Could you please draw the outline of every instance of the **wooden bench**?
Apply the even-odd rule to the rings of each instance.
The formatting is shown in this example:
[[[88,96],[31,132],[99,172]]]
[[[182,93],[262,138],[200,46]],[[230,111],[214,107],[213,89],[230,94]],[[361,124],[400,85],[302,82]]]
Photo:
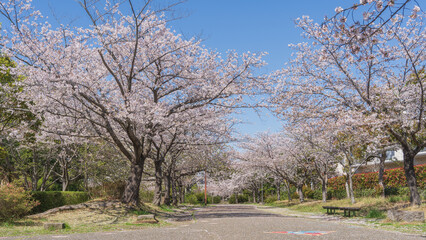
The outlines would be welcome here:
[[[336,209],[345,211],[344,212],[344,216],[347,217],[345,216],[351,217],[351,213],[352,211],[354,217],[356,212],[356,211],[360,211],[360,208],[350,207],[343,207],[327,206],[323,206],[323,208],[327,210],[327,214],[335,214]]]

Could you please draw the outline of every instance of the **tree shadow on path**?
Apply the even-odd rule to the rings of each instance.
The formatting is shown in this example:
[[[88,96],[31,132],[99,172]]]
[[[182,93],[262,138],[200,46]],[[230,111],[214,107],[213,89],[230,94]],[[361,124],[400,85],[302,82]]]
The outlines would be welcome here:
[[[195,219],[221,218],[244,218],[251,217],[249,218],[258,217],[279,217],[281,218],[285,216],[276,214],[263,212],[256,209],[255,206],[233,205],[219,205],[215,206],[210,206],[196,211],[194,215]]]

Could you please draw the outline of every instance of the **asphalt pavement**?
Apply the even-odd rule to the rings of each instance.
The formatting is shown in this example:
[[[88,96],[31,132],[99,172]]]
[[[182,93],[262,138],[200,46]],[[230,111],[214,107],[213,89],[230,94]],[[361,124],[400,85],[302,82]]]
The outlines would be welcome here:
[[[109,232],[63,235],[50,235],[30,237],[25,239],[68,239],[72,240],[76,239],[87,240],[97,239],[114,240],[149,239],[149,240],[166,239],[174,240],[187,239],[222,239],[226,240],[267,239],[324,239],[331,240],[354,239],[400,240],[407,239],[413,239],[426,240],[426,238],[418,235],[412,235],[368,228],[361,226],[356,226],[320,219],[311,219],[273,214],[258,209],[254,206],[246,205],[217,205],[198,209],[195,213],[194,220],[175,223],[170,226],[158,228],[149,228],[141,230],[113,232]]]

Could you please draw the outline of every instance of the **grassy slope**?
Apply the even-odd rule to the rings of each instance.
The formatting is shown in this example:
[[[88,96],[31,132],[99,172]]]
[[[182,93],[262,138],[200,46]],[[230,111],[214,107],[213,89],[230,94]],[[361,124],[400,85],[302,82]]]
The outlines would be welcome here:
[[[301,204],[296,201],[289,202],[287,201],[277,201],[269,205],[280,207],[284,207],[294,211],[317,213],[326,213],[326,210],[321,207],[324,206],[353,207],[360,207],[361,211],[357,215],[359,216],[377,218],[385,218],[385,214],[386,210],[407,204],[407,202],[390,202],[389,199],[368,197],[366,198],[362,198],[356,199],[356,203],[352,205],[349,199],[335,200],[327,201],[325,204],[320,201],[309,201]],[[380,220],[372,220],[369,222],[371,227],[389,230],[426,235],[426,223],[419,223],[393,222],[387,219],[382,219]],[[421,207],[409,207],[401,210],[412,211],[424,211],[426,217],[426,206],[422,205]],[[372,214],[372,212],[376,212],[378,214]]]
[[[115,207],[96,209],[87,208],[78,210],[58,212],[58,213],[49,215],[41,219],[33,219],[25,218],[14,222],[0,223],[0,237],[11,236],[29,236],[47,234],[65,234],[106,231],[139,229],[149,227],[153,227],[169,225],[170,224],[160,220],[159,224],[139,223],[137,221],[137,215],[144,214],[155,211],[160,212],[169,212],[174,211],[170,208],[166,207],[158,207],[143,205],[143,210],[133,211],[128,209],[123,206],[119,207]],[[57,230],[51,231],[43,229],[43,222],[62,222],[66,223],[66,228],[62,230]]]

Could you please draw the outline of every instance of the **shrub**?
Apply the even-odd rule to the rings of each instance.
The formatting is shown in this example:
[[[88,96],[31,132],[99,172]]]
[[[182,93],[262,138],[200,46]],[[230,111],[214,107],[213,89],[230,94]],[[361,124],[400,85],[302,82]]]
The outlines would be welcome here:
[[[204,203],[205,199],[205,195],[204,192],[198,192],[196,193],[195,194],[195,195],[197,199],[198,203]]]
[[[422,189],[424,190],[421,190],[420,195],[422,199],[422,200],[426,200],[426,189]]]
[[[6,185],[0,186],[0,221],[7,221],[17,219],[21,217],[30,212],[33,208],[39,204],[38,202],[31,199],[31,194],[25,191],[23,187],[18,187],[12,184],[8,184]]]
[[[240,195],[236,196],[238,197],[238,203],[243,203],[248,202],[249,197],[247,196],[249,195]],[[236,195],[234,194],[230,196],[229,201],[230,204],[235,204],[236,202],[236,198],[235,200]]]
[[[299,199],[300,198],[298,193],[297,192],[296,190],[295,192],[293,192],[291,196],[293,200],[295,199]]]
[[[213,199],[213,203],[216,204],[220,203],[221,201],[221,197],[219,196],[214,196]]]
[[[399,188],[395,187],[385,187],[385,195],[388,196],[394,195],[398,195],[398,192]]]
[[[102,185],[94,187],[89,189],[90,195],[94,198],[118,199],[122,199],[121,198],[124,192],[125,186],[125,182],[123,181],[118,181],[116,182],[106,182],[102,183]]]
[[[401,187],[403,188],[399,188],[398,191],[398,195],[402,197],[407,196],[411,195],[410,194],[410,191],[408,187]]]
[[[318,189],[314,191],[313,192],[312,199],[318,200],[322,200],[322,190],[318,190]]]
[[[401,201],[401,197],[400,196],[396,196],[392,195],[394,196],[390,196],[388,199],[389,202],[393,203],[400,202]]]
[[[273,195],[268,196],[265,200],[265,203],[272,203],[276,201],[277,201],[277,196]]]
[[[353,184],[354,190],[363,189],[373,189],[377,186],[378,182],[378,172],[371,172],[369,173],[365,173],[355,174],[353,177]],[[405,174],[403,168],[396,168],[392,169],[385,170],[383,178],[386,187],[394,187],[398,188],[406,186],[406,181]],[[424,189],[426,186],[426,164],[421,165],[414,166],[415,170],[416,176],[419,189]],[[345,176],[339,176],[328,180],[328,186],[335,190],[345,190]]]
[[[194,204],[192,205],[198,204],[198,202],[197,197],[193,194],[188,194],[185,198],[185,202],[187,203]]]
[[[366,216],[366,218],[384,218],[386,217],[383,211],[382,211],[375,209],[371,209]]]
[[[152,202],[154,198],[154,192],[152,191],[141,189],[140,192],[140,201],[145,202],[145,203],[148,202]]]
[[[303,185],[302,191],[304,196],[307,198],[313,199],[313,196],[314,192],[311,188],[304,186]]]
[[[34,199],[40,202],[40,205],[34,208],[32,212],[35,213],[43,212],[50,209],[66,205],[70,205],[77,204],[88,201],[90,198],[88,192],[72,192],[64,191],[65,192],[58,191],[48,191],[44,192],[39,191],[35,192],[31,192]]]
[[[344,189],[342,190],[328,189],[327,194],[327,199],[342,199],[346,198],[347,194],[346,195],[346,190]]]
[[[367,197],[372,197],[377,196],[376,194],[376,190],[374,189],[359,189],[361,190],[356,190],[354,191],[354,195],[356,198]]]

